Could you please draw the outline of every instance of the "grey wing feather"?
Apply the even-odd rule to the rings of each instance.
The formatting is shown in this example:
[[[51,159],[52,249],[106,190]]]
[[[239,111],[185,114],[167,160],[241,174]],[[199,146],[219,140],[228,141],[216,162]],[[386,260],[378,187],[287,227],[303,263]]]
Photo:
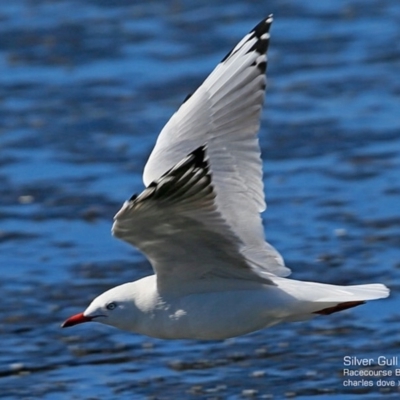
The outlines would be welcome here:
[[[266,85],[266,76],[267,52],[269,41],[269,29],[272,23],[272,16],[269,16],[244,37],[221,62],[204,82],[181,106],[160,133],[155,147],[145,167],[143,178],[146,186],[157,179],[194,149],[207,142],[217,207],[226,222],[243,243],[242,253],[255,265],[259,267],[260,273],[268,272],[281,276],[287,276],[291,271],[284,266],[283,258],[269,243],[265,242],[262,220],[259,213],[266,208],[262,178],[262,164],[257,134],[260,124],[260,114],[262,109]]]
[[[240,249],[244,245],[231,229],[217,210],[208,161],[205,157],[205,145],[190,154],[159,179],[148,186],[140,195],[125,203],[120,211],[116,214],[112,232],[115,236],[135,246],[147,256],[156,272],[159,286],[174,286],[182,282],[225,278],[244,279],[266,283],[272,283],[268,275],[260,275],[246,259]]]

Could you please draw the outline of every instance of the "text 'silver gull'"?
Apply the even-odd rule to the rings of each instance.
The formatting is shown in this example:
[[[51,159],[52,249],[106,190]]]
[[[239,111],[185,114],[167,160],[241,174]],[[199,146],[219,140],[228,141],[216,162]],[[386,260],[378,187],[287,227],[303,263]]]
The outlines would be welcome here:
[[[283,322],[305,320],[320,314],[325,315],[359,305],[369,300],[387,297],[390,291],[382,284],[342,286],[292,280],[285,278],[290,272],[279,253],[265,240],[260,212],[265,210],[262,176],[262,164],[257,136],[266,85],[265,74],[272,16],[268,16],[243,38],[221,62],[198,89],[184,102],[162,130],[144,170],[143,180],[146,187],[143,192],[127,201],[116,215],[112,231],[115,236],[133,245],[146,255],[155,271],[153,275],[115,287],[96,298],[84,312],[68,318],[61,326],[66,327],[89,321],[96,321],[122,329],[154,337],[168,339],[222,339],[241,335]]]

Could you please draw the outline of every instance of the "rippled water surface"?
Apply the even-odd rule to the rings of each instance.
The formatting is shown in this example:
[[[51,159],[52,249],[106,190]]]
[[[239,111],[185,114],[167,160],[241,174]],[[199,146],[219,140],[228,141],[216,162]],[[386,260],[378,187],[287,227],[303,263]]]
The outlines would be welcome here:
[[[398,303],[400,256],[400,3],[394,0],[304,1],[133,1],[16,0],[0,3],[0,259],[2,300],[0,304],[0,397],[6,399],[240,399],[245,398],[354,399],[398,398],[397,378],[394,387],[362,386],[345,386],[343,357],[374,358],[399,356]],[[91,323],[62,331],[58,325],[69,315],[83,310],[92,299],[110,287],[150,274],[149,264],[139,253],[110,236],[111,219],[124,200],[142,189],[141,171],[161,128],[188,93],[192,92],[230,48],[263,17],[272,12],[275,16],[268,69],[269,83],[260,138],[264,157],[265,187],[269,208],[264,217],[267,237],[278,248],[293,271],[293,278],[344,284],[383,282],[392,289],[392,297],[352,310],[300,324],[284,325],[223,342],[169,341],[156,340]],[[373,367],[395,372],[395,367]]]

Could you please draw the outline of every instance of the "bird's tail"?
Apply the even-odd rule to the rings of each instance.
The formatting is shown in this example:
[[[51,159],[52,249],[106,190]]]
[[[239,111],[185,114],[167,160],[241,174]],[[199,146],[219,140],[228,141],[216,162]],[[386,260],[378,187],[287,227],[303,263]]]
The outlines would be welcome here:
[[[366,285],[342,286],[327,285],[327,293],[314,303],[318,306],[323,303],[327,305],[313,312],[314,314],[327,315],[350,308],[363,304],[368,300],[372,300],[389,297],[390,291],[384,284],[364,284]]]
[[[294,297],[298,305],[294,315],[290,316],[287,320],[293,321],[307,319],[316,315],[327,315],[350,308],[363,304],[367,301],[389,297],[390,291],[384,284],[371,284],[347,286],[341,286],[310,282],[300,282],[281,278],[275,282],[284,289],[286,293]]]

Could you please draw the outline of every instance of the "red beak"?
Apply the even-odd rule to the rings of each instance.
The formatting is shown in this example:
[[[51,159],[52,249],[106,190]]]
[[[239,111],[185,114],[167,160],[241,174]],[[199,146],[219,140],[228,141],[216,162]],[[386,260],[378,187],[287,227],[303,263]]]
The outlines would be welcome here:
[[[61,326],[63,328],[73,326],[82,323],[91,321],[94,318],[85,316],[84,315],[83,313],[80,313],[73,316],[72,316],[63,322]]]

